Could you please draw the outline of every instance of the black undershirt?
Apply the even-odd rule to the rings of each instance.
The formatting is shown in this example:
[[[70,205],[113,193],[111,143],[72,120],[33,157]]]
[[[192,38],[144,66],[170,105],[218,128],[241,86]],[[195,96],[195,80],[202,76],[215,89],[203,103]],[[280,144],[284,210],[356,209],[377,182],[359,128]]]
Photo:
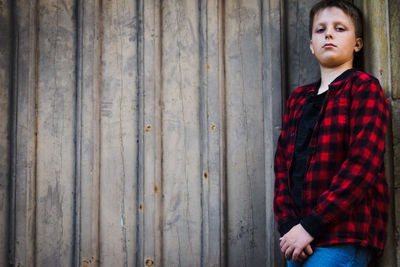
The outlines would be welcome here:
[[[302,190],[305,177],[307,169],[307,159],[311,151],[309,146],[310,140],[322,106],[323,101],[327,92],[326,90],[324,93],[318,95],[314,94],[309,95],[306,99],[303,108],[303,113],[298,126],[296,139],[295,144],[295,149],[293,161],[292,166],[290,171],[291,183],[291,194],[294,201],[297,207],[301,208],[303,204],[302,197]]]

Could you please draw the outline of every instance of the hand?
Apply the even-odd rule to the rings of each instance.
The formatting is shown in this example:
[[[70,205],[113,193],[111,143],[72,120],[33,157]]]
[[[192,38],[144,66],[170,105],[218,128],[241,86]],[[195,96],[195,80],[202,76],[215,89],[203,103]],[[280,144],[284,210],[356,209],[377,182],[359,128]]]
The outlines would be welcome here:
[[[307,258],[313,254],[313,249],[312,251],[311,245],[307,245],[305,248],[300,254],[298,258],[299,259],[293,262],[304,262]]]
[[[297,224],[287,233],[279,240],[281,240],[280,245],[282,253],[284,253],[286,259],[296,262],[308,257],[306,254],[311,255],[312,251],[311,247],[312,246],[308,247],[314,238],[303,228],[301,224]]]

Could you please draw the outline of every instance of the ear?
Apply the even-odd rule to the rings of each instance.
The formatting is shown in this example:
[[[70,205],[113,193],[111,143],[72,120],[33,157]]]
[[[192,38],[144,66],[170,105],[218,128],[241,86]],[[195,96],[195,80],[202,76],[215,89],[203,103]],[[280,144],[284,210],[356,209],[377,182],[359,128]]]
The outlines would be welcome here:
[[[356,41],[354,49],[355,52],[358,52],[362,49],[363,45],[363,41],[361,37],[357,37],[359,38],[356,38]]]
[[[310,40],[310,49],[312,54],[314,54],[314,48],[313,50],[312,40]]]

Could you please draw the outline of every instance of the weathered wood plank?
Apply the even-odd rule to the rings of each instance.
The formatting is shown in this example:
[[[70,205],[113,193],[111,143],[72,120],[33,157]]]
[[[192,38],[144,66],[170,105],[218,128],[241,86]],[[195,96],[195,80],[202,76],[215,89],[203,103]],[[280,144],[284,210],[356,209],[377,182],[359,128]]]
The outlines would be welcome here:
[[[16,107],[14,140],[15,147],[12,148],[13,162],[11,177],[12,187],[12,198],[11,248],[11,261],[16,265],[28,266],[35,263],[36,208],[36,135],[37,131],[36,112],[37,66],[37,9],[36,2],[28,1],[16,1],[15,5],[16,25],[15,33],[16,39],[15,43],[16,59],[15,87]]]
[[[319,65],[317,61],[310,51],[309,45],[310,41],[309,32],[309,14],[310,8],[319,0],[288,0],[286,3],[286,32],[287,48],[286,53],[287,59],[286,76],[289,92],[291,92],[298,87],[315,81],[320,78]]]
[[[391,73],[391,77],[392,99],[400,99],[400,75],[397,73],[400,68],[400,44],[399,46],[400,40],[400,19],[399,21],[400,15],[400,1],[396,0],[388,0],[388,5],[390,37],[390,53]],[[398,252],[399,256],[399,260],[398,264],[400,267],[400,252]]]
[[[200,266],[201,236],[201,188],[202,170],[200,170],[199,82],[199,18],[198,1],[193,0],[189,1],[172,0],[162,2],[162,98],[162,136],[163,200],[163,266]]]
[[[393,168],[394,170],[394,195],[395,219],[394,237],[396,242],[395,252],[396,254],[396,260],[397,266],[400,266],[400,253],[399,244],[400,222],[399,218],[400,214],[400,163],[399,165],[400,159],[400,100],[396,100],[392,102],[392,114],[393,136],[393,148],[394,156],[393,160],[394,164]]]
[[[10,92],[11,84],[10,77],[12,69],[11,58],[12,60],[11,49],[12,42],[11,33],[12,28],[11,11],[11,2],[7,0],[1,0],[0,3],[0,266],[8,266],[8,244],[9,222],[9,185],[10,155],[9,151],[10,145],[10,119]]]
[[[99,193],[100,181],[100,104],[101,74],[101,57],[102,31],[100,3],[96,0],[86,1],[78,1],[78,37],[77,74],[77,136],[77,167],[76,171],[77,179],[77,196],[76,241],[75,262],[80,264],[80,266],[99,266],[99,248],[100,244],[99,235],[99,229],[100,197]]]
[[[263,108],[262,59],[261,7],[259,1],[227,1],[226,6],[225,22],[226,76],[226,114],[227,124],[226,128],[227,142],[227,195],[228,245],[227,266],[263,266],[265,262],[265,177],[265,158],[263,142],[264,142]]]
[[[140,96],[139,110],[142,117],[140,120],[140,129],[139,144],[142,144],[139,153],[143,161],[139,179],[140,183],[139,196],[139,200],[142,205],[138,217],[140,218],[139,227],[140,234],[138,251],[140,251],[137,266],[162,266],[162,246],[163,242],[162,237],[162,194],[163,190],[162,175],[162,155],[161,144],[162,140],[161,109],[160,103],[161,99],[161,28],[161,4],[159,0],[152,1],[140,1],[141,5],[139,9],[139,30],[139,60],[140,76],[139,80]]]
[[[400,23],[399,19],[400,13],[400,2],[395,0],[391,0],[387,2],[389,6],[388,7],[390,26],[390,44],[391,82],[392,102],[392,115],[393,137],[393,149],[394,155],[393,162],[394,190],[393,194],[394,204],[394,218],[395,224],[393,229],[396,261],[397,266],[400,266],[400,188],[400,164],[398,164],[400,161],[400,100],[400,77],[399,73],[400,65],[400,47],[399,43],[400,27]]]
[[[271,0],[269,1],[263,1],[262,10],[263,24],[262,23],[263,41],[263,80],[264,116],[264,139],[265,161],[265,177],[266,217],[265,232],[266,259],[269,266],[284,266],[284,261],[279,244],[279,235],[273,210],[274,183],[275,179],[273,164],[277,141],[279,137],[281,129],[283,109],[286,95],[285,88],[287,75],[281,72],[286,63],[282,61],[285,52],[282,48],[281,43],[276,40],[286,41],[283,39],[284,29],[282,22],[282,16],[281,12],[286,8],[280,0]]]
[[[385,249],[382,257],[372,262],[369,266],[396,266],[397,243],[396,242],[397,236],[395,235],[396,231],[396,226],[397,222],[395,221],[396,215],[396,203],[399,201],[396,198],[396,189],[395,172],[396,168],[394,163],[397,157],[395,153],[396,153],[396,141],[397,137],[396,128],[399,128],[392,122],[396,122],[398,115],[392,112],[396,111],[395,102],[390,101],[390,111],[391,109],[389,120],[387,124],[387,128],[384,160],[385,164],[385,171],[386,179],[388,183],[389,187],[390,198],[389,217],[389,221],[387,231],[387,240],[385,245]]]
[[[136,227],[137,223],[136,210],[138,206],[137,199],[137,158],[138,146],[137,139],[138,135],[137,86],[137,1],[102,1],[102,17],[101,21],[103,30],[102,49],[102,56],[101,91],[100,95],[101,103],[100,130],[100,208],[100,266],[134,266],[136,262]]]
[[[381,85],[386,97],[390,96],[389,88],[390,74],[390,61],[388,60],[389,52],[388,47],[389,37],[387,15],[387,7],[385,0],[371,1],[364,0],[363,5],[363,15],[368,18],[365,22],[364,47],[365,67],[364,65],[365,71],[369,72],[379,79]]]
[[[222,21],[223,17],[223,5],[222,1],[207,1],[205,0],[200,2],[200,64],[199,68],[200,80],[200,101],[201,149],[202,191],[202,222],[201,231],[202,235],[201,266],[224,266],[224,249],[222,240],[226,237],[223,225],[223,204],[222,199],[227,198],[224,191],[225,173],[223,169],[224,155],[224,124],[223,120],[224,104],[223,49]]]
[[[73,224],[75,156],[74,150],[75,102],[75,24],[73,18],[75,5],[73,0],[59,2],[55,0],[40,0],[38,8],[40,30],[38,36],[38,77],[37,100],[37,175],[36,183],[37,193],[36,198],[31,200],[36,202],[37,207],[36,234],[36,266],[71,266],[73,261]]]

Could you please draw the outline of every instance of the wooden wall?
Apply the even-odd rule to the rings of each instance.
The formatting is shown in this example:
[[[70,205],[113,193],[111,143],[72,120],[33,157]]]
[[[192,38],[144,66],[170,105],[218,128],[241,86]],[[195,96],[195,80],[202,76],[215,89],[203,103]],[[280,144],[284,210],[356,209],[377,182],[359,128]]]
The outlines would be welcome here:
[[[0,1],[0,266],[177,266],[279,266],[283,264],[272,206],[274,176],[273,160],[285,99],[296,86],[315,80],[318,76],[318,66],[308,48],[308,10],[315,1],[273,0],[135,0],[36,0]],[[378,266],[400,266],[400,253],[397,244],[400,229],[399,172],[400,139],[399,60],[399,4],[394,0],[369,1],[353,0],[364,10],[367,30],[365,56],[366,70],[373,73],[380,79],[392,107],[392,120],[389,126],[386,166],[393,197],[392,213],[388,244],[384,257],[374,264]]]

